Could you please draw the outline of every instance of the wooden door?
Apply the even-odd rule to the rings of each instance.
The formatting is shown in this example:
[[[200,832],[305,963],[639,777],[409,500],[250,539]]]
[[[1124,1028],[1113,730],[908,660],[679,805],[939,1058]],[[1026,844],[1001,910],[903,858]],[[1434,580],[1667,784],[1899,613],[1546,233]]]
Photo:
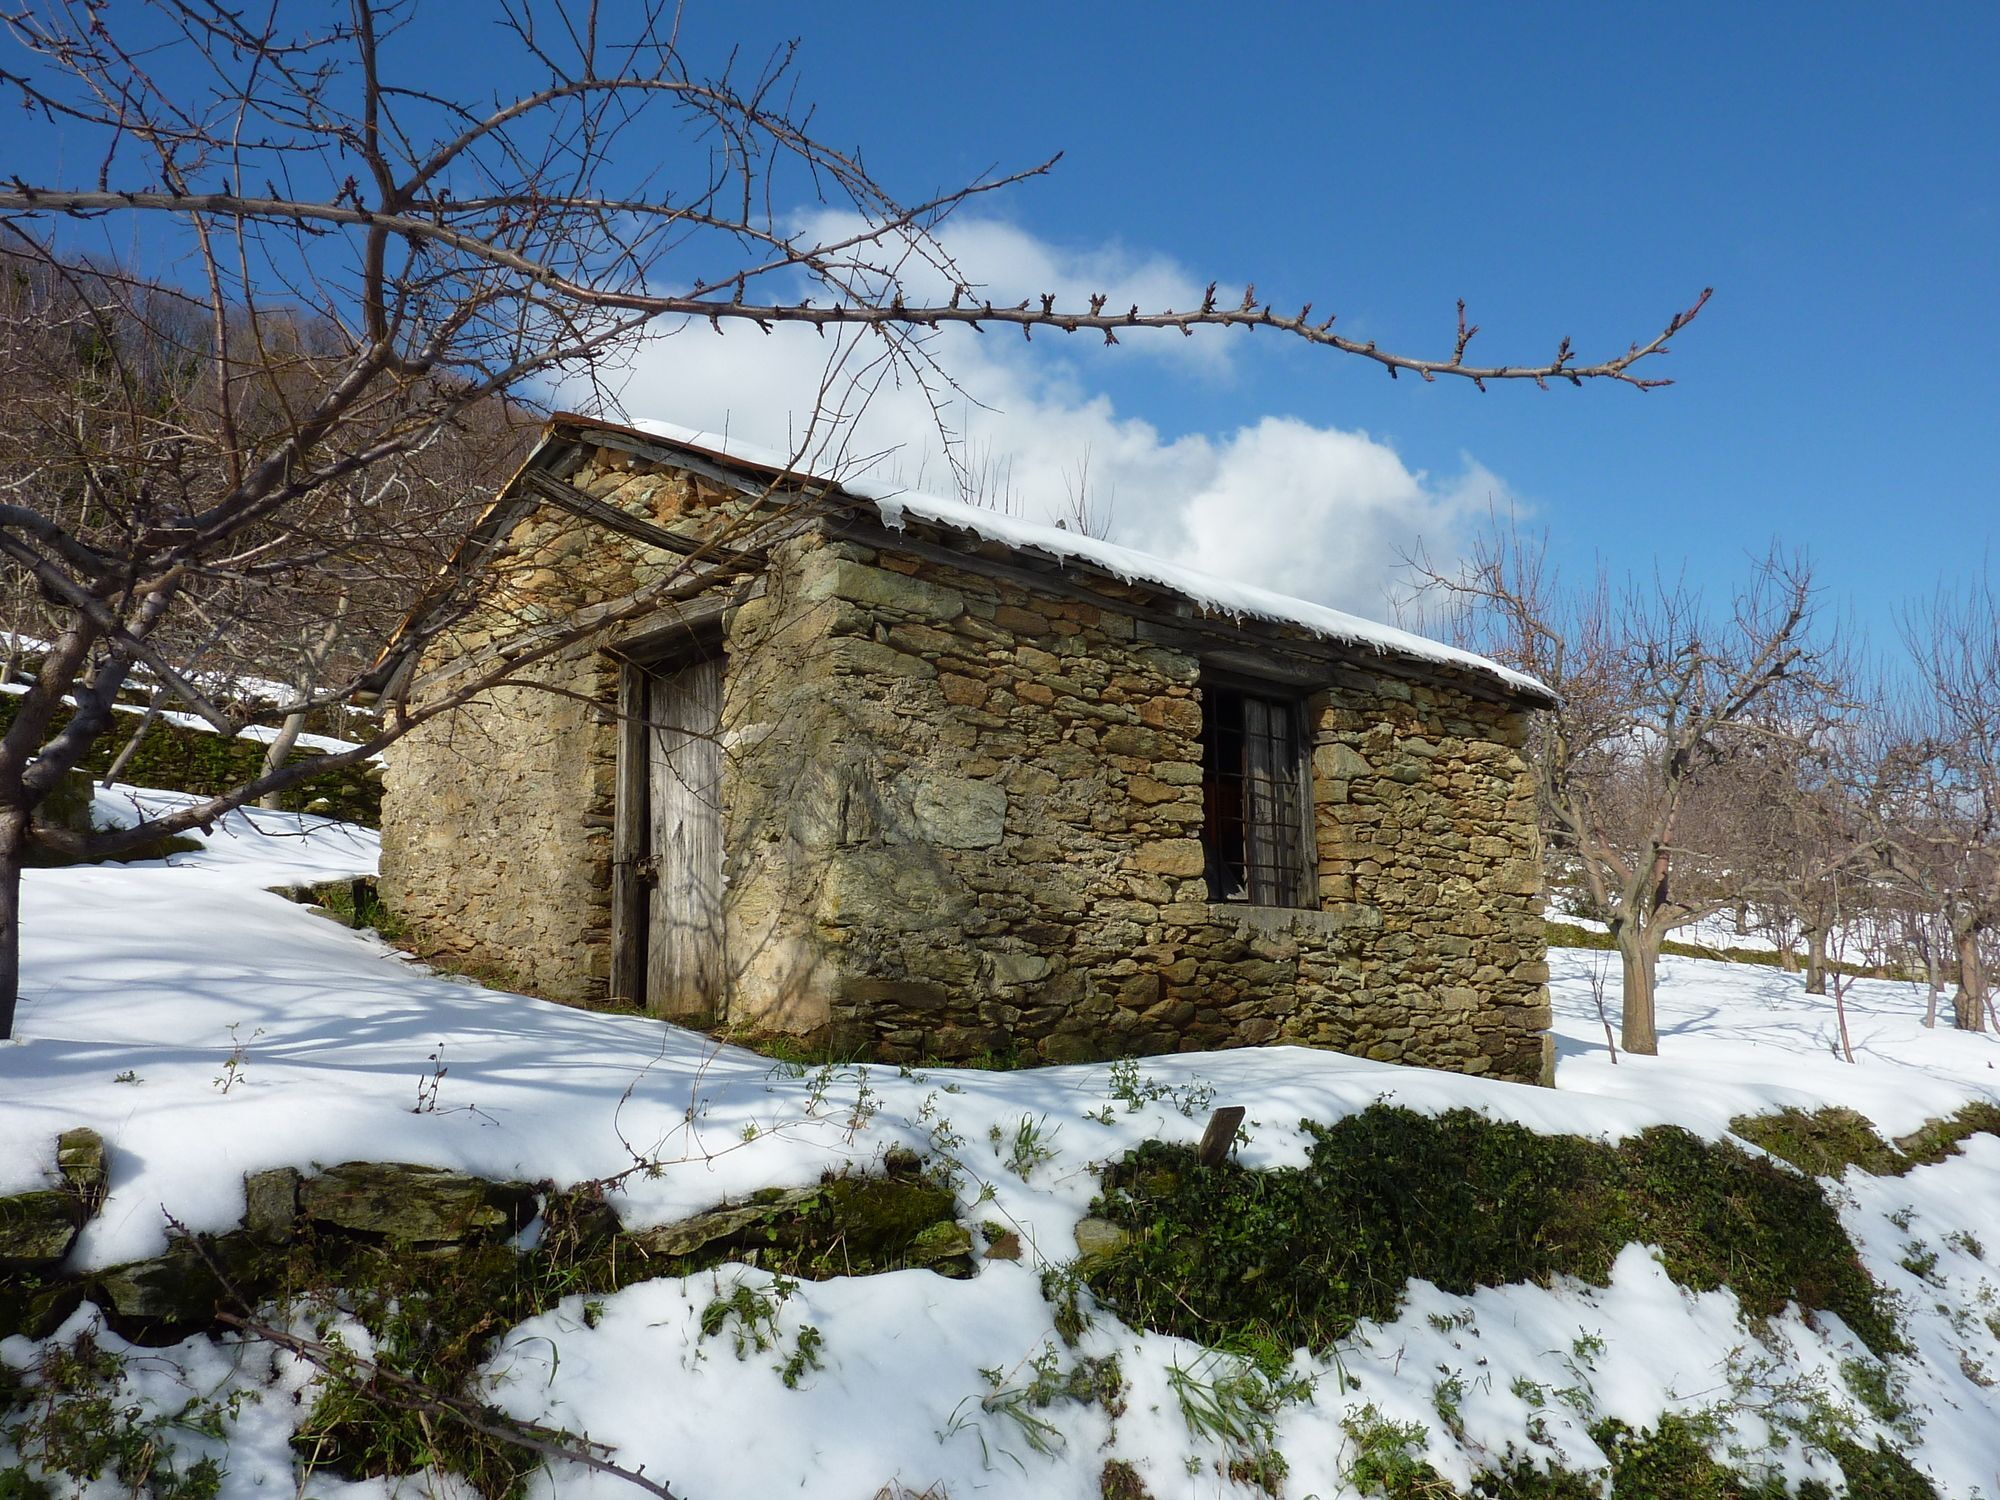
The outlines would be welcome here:
[[[724,981],[720,726],[722,665],[719,657],[691,664],[667,675],[647,678],[647,794],[652,886],[647,900],[645,1000],[652,1013],[683,1024],[710,1025],[716,1017]]]

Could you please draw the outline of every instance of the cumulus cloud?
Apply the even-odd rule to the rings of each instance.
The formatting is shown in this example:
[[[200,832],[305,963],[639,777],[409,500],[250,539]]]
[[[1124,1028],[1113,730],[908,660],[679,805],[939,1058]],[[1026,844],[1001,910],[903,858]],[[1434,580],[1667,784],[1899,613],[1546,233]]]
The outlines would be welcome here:
[[[1091,380],[1093,361],[1050,344],[956,330],[934,336],[925,347],[959,389],[929,388],[883,359],[881,341],[865,334],[836,339],[796,328],[723,334],[696,324],[635,353],[618,391],[624,412],[734,436],[802,455],[817,471],[888,479],[933,493],[963,493],[1038,521],[1073,515],[1079,494],[1087,494],[1097,529],[1113,539],[1197,568],[1380,617],[1387,583],[1420,540],[1439,561],[1456,556],[1466,527],[1491,504],[1511,502],[1505,482],[1468,456],[1456,474],[1439,477],[1411,468],[1391,446],[1370,434],[1275,416],[1231,430],[1170,434],[1120,410]],[[955,263],[997,303],[1048,289],[1078,298],[1096,290],[1147,306],[1188,306],[1202,288],[1173,261],[1108,245],[1065,250],[1001,222],[954,223],[948,239]],[[1132,339],[1104,356],[1181,361],[1179,371],[1155,369],[1155,376],[1201,381],[1229,378],[1230,341],[1169,336]]]

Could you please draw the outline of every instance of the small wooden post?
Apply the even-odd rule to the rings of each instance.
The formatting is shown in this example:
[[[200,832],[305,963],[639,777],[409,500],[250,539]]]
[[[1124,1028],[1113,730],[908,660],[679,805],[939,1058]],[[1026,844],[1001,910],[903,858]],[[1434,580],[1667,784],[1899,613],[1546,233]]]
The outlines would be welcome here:
[[[1214,1110],[1197,1149],[1198,1160],[1204,1167],[1217,1167],[1227,1158],[1246,1113],[1245,1108],[1240,1106],[1226,1106]]]

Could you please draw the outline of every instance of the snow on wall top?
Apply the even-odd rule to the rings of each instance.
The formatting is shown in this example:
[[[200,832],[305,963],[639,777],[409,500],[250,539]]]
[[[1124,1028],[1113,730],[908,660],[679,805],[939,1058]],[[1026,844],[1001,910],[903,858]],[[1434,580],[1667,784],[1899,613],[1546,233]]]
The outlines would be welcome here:
[[[897,485],[862,478],[834,479],[809,472],[779,450],[650,418],[632,421],[632,430],[730,462],[834,484],[845,495],[872,504],[885,525],[900,530],[909,518],[972,533],[983,539],[1066,562],[1074,559],[1126,582],[1158,585],[1188,599],[1203,611],[1239,619],[1250,618],[1303,628],[1322,638],[1389,654],[1476,671],[1537,699],[1549,700],[1551,691],[1538,680],[1482,656],[1340,610],[1180,565],[1159,557],[1053,525],[1032,522],[966,501],[924,494]]]

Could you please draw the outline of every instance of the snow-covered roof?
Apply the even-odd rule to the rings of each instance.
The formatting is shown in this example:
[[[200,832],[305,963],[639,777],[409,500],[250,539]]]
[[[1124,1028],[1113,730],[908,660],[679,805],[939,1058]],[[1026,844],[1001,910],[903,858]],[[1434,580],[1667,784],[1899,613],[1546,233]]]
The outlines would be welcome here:
[[[1220,577],[1083,533],[1025,519],[967,501],[922,493],[899,485],[858,477],[839,478],[813,471],[791,456],[757,444],[653,419],[637,419],[622,429],[713,460],[830,486],[844,496],[873,507],[886,527],[900,531],[909,519],[969,533],[978,538],[1063,563],[1074,562],[1126,582],[1160,587],[1182,597],[1206,613],[1297,627],[1326,640],[1493,677],[1513,691],[1540,701],[1553,701],[1551,690],[1534,678],[1482,656],[1389,625],[1236,580]],[[588,417],[564,416],[563,425],[620,427]]]

